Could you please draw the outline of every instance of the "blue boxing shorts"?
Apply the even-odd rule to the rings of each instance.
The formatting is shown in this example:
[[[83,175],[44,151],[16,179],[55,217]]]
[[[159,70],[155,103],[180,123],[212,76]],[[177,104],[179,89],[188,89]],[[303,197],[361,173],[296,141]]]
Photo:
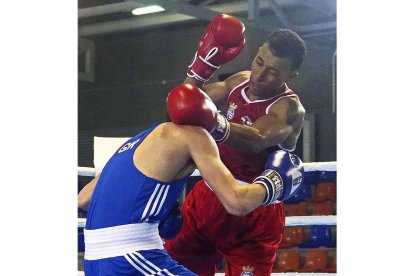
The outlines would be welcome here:
[[[162,241],[158,234],[158,224],[141,223],[139,224],[133,224],[116,226],[92,230],[84,229],[85,239],[85,255],[84,266],[85,276],[122,275],[132,275],[136,276],[145,275],[159,275],[170,276],[175,275],[194,276],[196,275],[172,259],[163,248]]]

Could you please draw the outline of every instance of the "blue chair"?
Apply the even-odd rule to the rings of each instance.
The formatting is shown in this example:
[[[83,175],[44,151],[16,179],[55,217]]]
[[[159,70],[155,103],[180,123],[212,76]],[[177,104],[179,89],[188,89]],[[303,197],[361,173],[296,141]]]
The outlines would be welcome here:
[[[333,231],[332,228],[336,226],[331,226],[330,229],[330,237],[329,241],[325,244],[326,247],[331,248],[336,248],[337,246],[336,239],[337,241],[336,236],[336,231]]]
[[[331,236],[330,229],[328,225],[313,225],[310,227],[310,231],[305,240],[306,241],[298,246],[301,248],[316,248],[328,244],[331,238]]]

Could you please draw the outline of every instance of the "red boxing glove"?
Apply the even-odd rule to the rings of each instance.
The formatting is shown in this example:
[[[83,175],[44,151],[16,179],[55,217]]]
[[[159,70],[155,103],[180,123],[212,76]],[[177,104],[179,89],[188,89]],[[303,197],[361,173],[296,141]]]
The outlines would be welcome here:
[[[222,143],[229,137],[230,131],[230,126],[225,116],[220,114],[212,100],[208,96],[207,94],[197,87],[190,84],[181,84],[172,90],[167,97],[167,107],[169,116],[174,124],[185,125],[196,125],[205,128],[210,133],[217,143]]]
[[[199,46],[194,58],[188,68],[187,73],[188,76],[202,82],[206,82],[214,73],[218,69],[220,65],[224,64],[236,57],[243,48],[245,41],[245,28],[243,23],[235,17],[224,14],[220,14],[214,18],[212,22],[208,25],[200,41]]]

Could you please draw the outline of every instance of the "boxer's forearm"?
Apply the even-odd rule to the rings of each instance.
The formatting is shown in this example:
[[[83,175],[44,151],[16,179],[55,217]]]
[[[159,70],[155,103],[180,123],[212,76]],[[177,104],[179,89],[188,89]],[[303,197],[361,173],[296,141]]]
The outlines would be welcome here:
[[[238,209],[243,208],[242,212],[236,215],[238,216],[243,216],[248,214],[263,204],[264,200],[267,196],[266,190],[264,186],[260,184],[253,183],[249,185],[238,185],[238,195],[237,204],[242,206]]]
[[[263,135],[261,135],[259,130],[251,127],[239,124],[230,123],[230,135],[226,142],[227,146],[228,145],[237,151],[244,152],[255,153],[259,152],[263,149],[262,146],[264,142],[265,138]]]
[[[230,123],[230,135],[225,143],[237,151],[251,153],[257,153],[265,149],[279,144],[286,140],[287,136],[292,132],[292,126],[284,126],[280,124],[276,125],[269,129],[264,130],[262,129],[260,130],[254,127],[252,127],[234,123]]]

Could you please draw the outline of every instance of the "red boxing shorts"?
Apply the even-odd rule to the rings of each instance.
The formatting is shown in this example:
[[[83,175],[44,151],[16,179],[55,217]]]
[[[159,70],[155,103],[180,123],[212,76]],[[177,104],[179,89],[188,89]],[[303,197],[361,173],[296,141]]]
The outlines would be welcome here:
[[[277,250],[281,242],[285,223],[285,215],[283,203],[266,206],[261,206],[246,216],[241,217],[233,216],[228,213],[210,188],[201,180],[196,184],[183,203],[182,210],[184,218],[183,226],[175,239],[167,241],[164,246],[171,257],[198,275],[214,275],[216,266],[224,256],[226,263],[226,275],[240,275],[244,272],[250,272],[256,275],[270,275],[276,255]]]

